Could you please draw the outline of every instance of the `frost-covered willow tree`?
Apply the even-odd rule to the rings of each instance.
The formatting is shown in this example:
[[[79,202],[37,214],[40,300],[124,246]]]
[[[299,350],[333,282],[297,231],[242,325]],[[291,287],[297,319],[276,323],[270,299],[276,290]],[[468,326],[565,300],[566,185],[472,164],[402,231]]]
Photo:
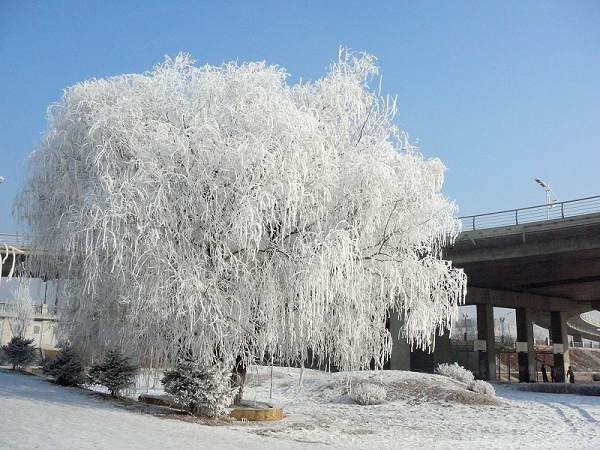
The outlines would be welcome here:
[[[266,355],[287,364],[303,360],[310,353],[342,369],[365,367],[373,360],[379,367],[391,351],[391,335],[386,329],[386,313],[396,310],[403,320],[403,333],[410,342],[425,349],[433,345],[435,334],[450,324],[465,294],[466,276],[442,258],[441,249],[455,238],[460,226],[453,217],[456,207],[441,194],[445,166],[438,160],[427,160],[409,144],[394,124],[395,101],[380,96],[369,85],[378,71],[373,56],[342,51],[324,79],[291,85],[283,68],[257,63],[197,67],[185,54],[156,67],[152,72],[87,81],[67,89],[61,102],[50,110],[49,130],[43,144],[31,157],[30,176],[16,210],[28,226],[38,257],[30,259],[31,269],[69,280],[60,300],[61,318],[71,340],[91,350],[125,344],[163,364],[173,363],[183,350],[211,363],[233,354],[248,363]]]

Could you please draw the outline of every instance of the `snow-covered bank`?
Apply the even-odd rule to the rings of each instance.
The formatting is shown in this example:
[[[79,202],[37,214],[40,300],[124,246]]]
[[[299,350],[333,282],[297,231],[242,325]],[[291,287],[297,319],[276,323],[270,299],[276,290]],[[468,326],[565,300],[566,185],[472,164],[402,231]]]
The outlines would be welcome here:
[[[600,449],[600,398],[519,392],[509,386],[497,385],[498,405],[465,404],[463,393],[468,392],[461,383],[442,376],[399,371],[369,372],[353,373],[355,380],[369,378],[382,381],[388,388],[389,404],[364,407],[350,404],[342,391],[346,374],[329,374],[305,369],[303,388],[298,386],[298,369],[274,368],[273,401],[284,407],[288,417],[287,421],[261,425],[247,425],[246,427],[262,435],[276,437],[284,441],[295,440],[317,442],[347,448],[438,448],[442,449],[519,448],[558,448]],[[255,368],[247,392],[247,398],[268,399],[270,381],[269,368]]]
[[[112,448],[243,448],[247,450],[258,448],[420,448],[458,449],[493,448],[600,449],[600,398],[569,395],[523,392],[506,385],[497,385],[498,404],[481,404],[464,400],[465,386],[451,379],[435,375],[396,371],[352,373],[354,380],[382,381],[387,388],[389,401],[383,405],[361,406],[350,403],[346,390],[347,373],[329,374],[311,370],[304,370],[303,386],[299,386],[299,369],[273,368],[273,398],[268,397],[271,386],[270,367],[253,367],[248,376],[246,399],[270,401],[284,407],[287,416],[283,421],[267,423],[237,423],[221,426],[206,426],[129,411],[79,390],[59,387],[36,377],[0,372],[0,448]]]
[[[0,449],[180,449],[184,448],[227,449],[238,449],[242,445],[248,448],[262,448],[279,445],[278,441],[234,429],[216,426],[212,427],[181,421],[164,419],[123,409],[110,402],[101,400],[79,389],[57,386],[37,377],[0,371]],[[301,448],[300,444],[287,443],[290,448]]]

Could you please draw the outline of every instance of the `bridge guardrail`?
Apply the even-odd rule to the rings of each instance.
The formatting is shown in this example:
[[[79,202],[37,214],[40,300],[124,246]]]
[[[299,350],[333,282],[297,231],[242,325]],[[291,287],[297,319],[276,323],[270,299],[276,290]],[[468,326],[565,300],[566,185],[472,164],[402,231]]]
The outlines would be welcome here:
[[[9,246],[19,247],[28,246],[29,240],[15,234],[5,233],[0,233],[0,247],[4,247],[4,243]]]
[[[578,199],[528,207],[488,213],[458,217],[462,224],[463,231],[470,231],[482,229],[523,224],[548,220],[558,220],[576,216],[594,213],[600,213],[600,195]]]

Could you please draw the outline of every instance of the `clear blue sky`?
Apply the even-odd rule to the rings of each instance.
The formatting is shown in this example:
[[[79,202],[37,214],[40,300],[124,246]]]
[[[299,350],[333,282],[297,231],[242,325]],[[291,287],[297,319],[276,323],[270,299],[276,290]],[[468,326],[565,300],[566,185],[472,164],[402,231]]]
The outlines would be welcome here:
[[[550,183],[561,200],[600,193],[600,1],[566,1],[380,2],[348,1],[332,2],[250,1],[229,2],[123,1],[0,1],[0,174],[7,178],[0,188],[0,231],[9,232],[17,230],[11,215],[13,199],[24,177],[26,157],[44,135],[47,106],[59,99],[64,88],[84,79],[149,70],[166,56],[188,51],[201,63],[217,64],[231,60],[263,60],[285,66],[294,78],[314,79],[321,76],[341,45],[372,53],[380,59],[385,92],[399,95],[399,125],[419,141],[425,155],[440,157],[448,167],[446,194],[458,202],[461,215],[543,203],[543,191],[531,181],[538,176]]]

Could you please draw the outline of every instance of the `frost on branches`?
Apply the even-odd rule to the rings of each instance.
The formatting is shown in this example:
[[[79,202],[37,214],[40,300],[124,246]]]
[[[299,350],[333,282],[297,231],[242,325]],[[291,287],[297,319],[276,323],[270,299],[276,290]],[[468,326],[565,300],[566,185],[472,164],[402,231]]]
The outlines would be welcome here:
[[[364,406],[369,405],[378,405],[385,402],[387,395],[387,390],[383,385],[369,382],[363,382],[351,387],[350,396],[353,402]]]
[[[28,329],[33,322],[34,311],[33,308],[33,303],[30,292],[28,283],[22,278],[20,278],[14,291],[14,301],[8,305],[10,306],[12,311],[8,319],[10,330],[13,336],[17,336],[24,337]]]
[[[472,372],[455,362],[451,364],[445,363],[439,364],[436,369],[436,372],[441,375],[457,380],[468,385],[474,381],[474,376]]]
[[[342,52],[325,77],[313,82],[289,85],[285,69],[263,63],[197,67],[187,55],[180,55],[149,72],[84,82],[67,89],[61,102],[50,110],[49,130],[44,143],[31,157],[30,176],[17,209],[39,251],[30,268],[68,280],[61,298],[61,317],[71,340],[90,350],[121,345],[136,346],[141,358],[151,355],[155,364],[174,364],[182,349],[200,357],[204,364],[219,363],[224,355],[241,356],[247,364],[267,354],[280,362],[291,363],[305,359],[309,351],[342,370],[367,367],[373,359],[380,368],[391,351],[391,337],[385,326],[387,311],[396,310],[405,323],[402,332],[414,346],[431,349],[436,335],[449,326],[466,291],[466,275],[441,258],[441,249],[454,240],[459,230],[455,205],[441,194],[445,166],[438,160],[425,159],[394,125],[395,101],[380,97],[369,85],[378,71],[373,56]]]

